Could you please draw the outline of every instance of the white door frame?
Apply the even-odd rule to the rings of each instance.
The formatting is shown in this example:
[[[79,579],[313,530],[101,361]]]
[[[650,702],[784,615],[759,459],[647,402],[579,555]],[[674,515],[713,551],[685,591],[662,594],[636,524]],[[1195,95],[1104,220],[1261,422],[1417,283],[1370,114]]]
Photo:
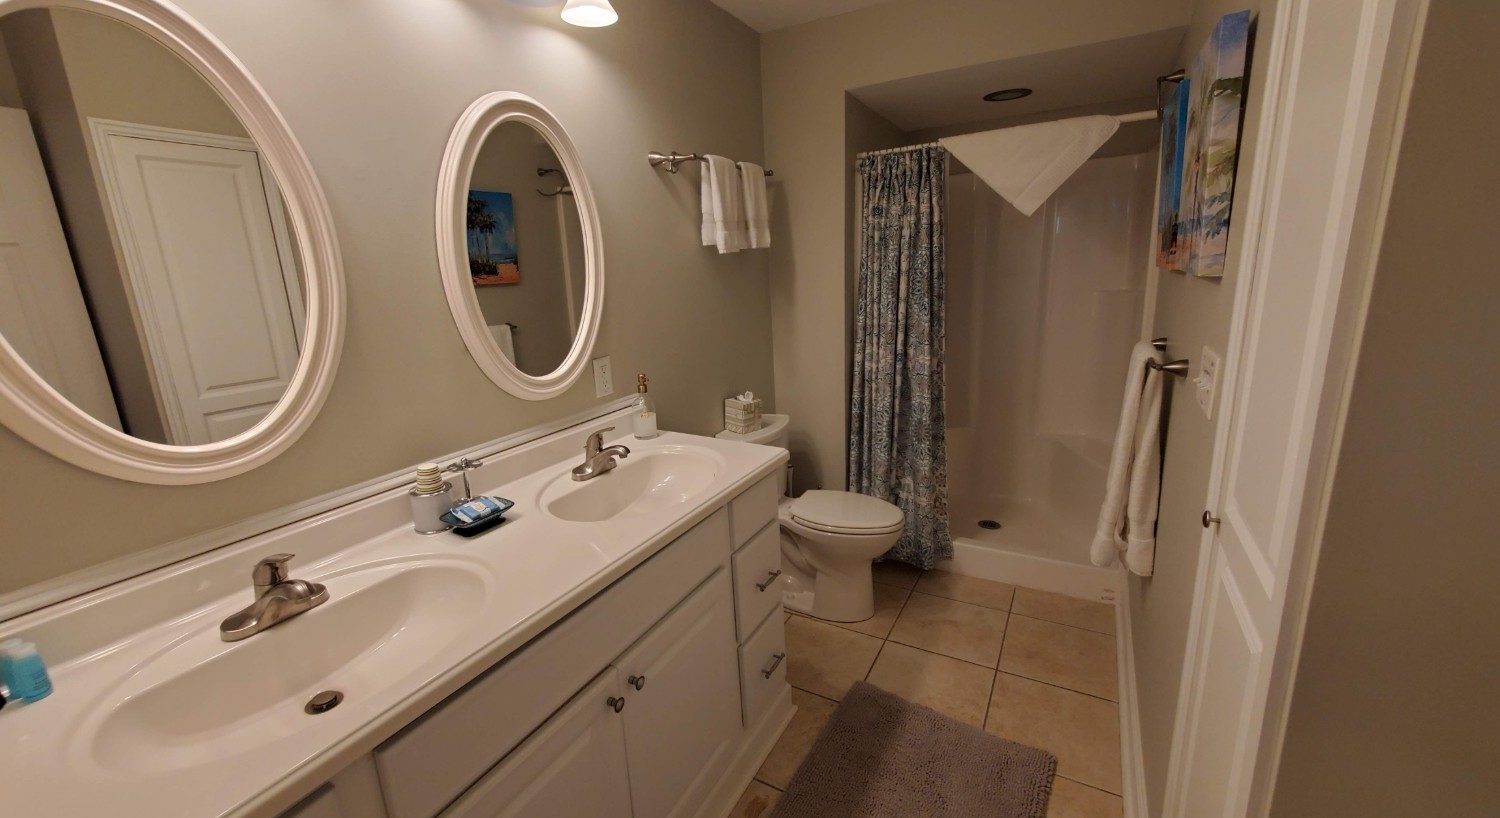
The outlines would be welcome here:
[[[1251,564],[1251,574],[1272,598],[1281,599],[1279,622],[1255,635],[1260,658],[1240,724],[1246,737],[1226,787],[1227,816],[1264,815],[1269,809],[1305,612],[1332,458],[1383,216],[1411,71],[1426,0],[1340,0],[1343,13],[1360,13],[1355,66],[1346,108],[1333,114],[1330,127],[1349,125],[1326,160],[1340,171],[1328,218],[1328,237],[1319,258],[1308,260],[1307,274],[1320,276],[1318,337],[1305,366],[1322,371],[1321,393],[1297,423],[1303,448],[1296,472],[1286,474],[1295,520],[1282,531],[1278,564]],[[1270,259],[1262,250],[1274,243],[1280,183],[1290,142],[1288,131],[1302,66],[1310,10],[1326,0],[1275,0],[1262,10],[1257,37],[1271,37],[1267,60],[1255,68],[1266,95],[1253,156],[1248,157],[1245,195],[1235,216],[1248,232],[1238,248],[1235,306],[1219,389],[1223,397],[1205,506],[1220,517],[1233,438],[1233,416],[1257,286]],[[1204,818],[1185,815],[1185,796],[1192,781],[1190,747],[1200,683],[1206,674],[1204,644],[1210,586],[1224,570],[1217,528],[1206,528],[1201,540],[1195,593],[1182,672],[1163,812],[1171,818]],[[1243,605],[1228,594],[1218,604]]]

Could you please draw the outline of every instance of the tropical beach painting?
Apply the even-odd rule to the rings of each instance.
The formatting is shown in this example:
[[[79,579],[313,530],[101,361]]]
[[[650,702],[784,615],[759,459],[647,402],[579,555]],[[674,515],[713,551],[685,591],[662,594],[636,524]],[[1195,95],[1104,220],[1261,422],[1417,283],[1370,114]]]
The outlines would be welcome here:
[[[1181,268],[1199,277],[1221,277],[1224,273],[1245,86],[1245,66],[1251,13],[1243,11],[1222,16],[1186,75],[1187,119],[1179,212],[1183,215],[1177,227],[1176,258]]]
[[[514,214],[511,194],[506,192],[471,190],[468,195],[467,214],[467,243],[473,286],[511,285],[520,283]]]
[[[1181,221],[1184,152],[1189,98],[1189,81],[1185,78],[1168,86],[1161,113],[1161,145],[1158,175],[1158,191],[1156,232],[1157,242],[1156,263],[1159,268],[1181,271],[1185,260],[1180,253],[1182,245],[1178,228]]]

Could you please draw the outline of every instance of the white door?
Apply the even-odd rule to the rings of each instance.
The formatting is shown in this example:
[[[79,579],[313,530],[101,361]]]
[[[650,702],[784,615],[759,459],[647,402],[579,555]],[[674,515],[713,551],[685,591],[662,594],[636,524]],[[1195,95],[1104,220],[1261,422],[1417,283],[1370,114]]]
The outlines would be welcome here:
[[[0,334],[41,378],[81,410],[117,430],[122,426],[52,193],[26,110],[0,107]]]
[[[606,670],[442,814],[444,818],[630,818],[630,780],[627,772],[622,712],[616,709],[623,695],[618,673],[613,668]]]
[[[91,124],[114,227],[164,410],[171,444],[200,444],[223,440],[251,428],[278,403],[292,378],[299,356],[298,328],[303,313],[295,262],[280,217],[280,201],[251,141],[95,121]]]
[[[1282,627],[1295,548],[1322,463],[1319,446],[1331,400],[1325,390],[1350,241],[1380,85],[1396,0],[1285,0],[1260,21],[1259,36],[1274,36],[1265,75],[1251,79],[1269,85],[1246,215],[1250,216],[1224,381],[1224,416],[1219,433],[1205,520],[1205,556],[1200,570],[1164,811],[1175,818],[1240,817],[1253,812],[1251,794],[1262,752],[1274,653]]]
[[[706,792],[717,782],[715,774],[740,731],[740,704],[732,590],[727,571],[721,571],[690,596],[615,663],[621,677],[627,680],[625,718],[633,815],[638,818],[696,815]]]

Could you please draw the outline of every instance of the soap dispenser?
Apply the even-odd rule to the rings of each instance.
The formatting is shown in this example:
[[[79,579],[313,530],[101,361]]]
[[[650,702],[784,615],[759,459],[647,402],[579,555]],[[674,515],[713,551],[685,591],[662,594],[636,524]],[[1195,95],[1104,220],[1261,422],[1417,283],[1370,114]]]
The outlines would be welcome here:
[[[640,373],[637,378],[637,397],[633,405],[632,424],[634,437],[638,439],[650,439],[659,436],[660,432],[657,425],[657,416],[654,401],[648,394],[648,379],[646,374]]]

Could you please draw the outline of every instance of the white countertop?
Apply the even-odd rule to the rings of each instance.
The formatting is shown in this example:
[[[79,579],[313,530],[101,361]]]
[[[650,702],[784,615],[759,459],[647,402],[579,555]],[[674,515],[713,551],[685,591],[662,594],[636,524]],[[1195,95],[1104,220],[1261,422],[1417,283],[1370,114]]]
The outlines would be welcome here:
[[[556,519],[543,510],[542,497],[568,490],[555,482],[580,460],[581,440],[597,422],[558,433],[493,457],[472,476],[475,491],[516,501],[503,526],[471,540],[448,534],[424,536],[412,532],[404,489],[378,496],[8,623],[5,631],[32,637],[53,661],[54,693],[42,702],[0,710],[0,756],[6,808],[20,815],[181,815],[275,814],[606,587],[760,478],[776,472],[788,456],[780,449],[673,433],[646,442],[620,435],[638,462],[643,455],[686,447],[713,458],[718,467],[707,488],[669,511],[585,524]],[[191,672],[222,653],[255,647],[268,675],[278,674],[277,638],[332,612],[338,600],[403,570],[420,567],[464,575],[463,594],[482,593],[482,602],[454,633],[444,626],[441,638],[391,639],[403,662],[384,654],[381,667],[401,670],[372,680],[333,677],[286,695],[267,693],[275,705],[246,719],[137,748],[114,727],[123,704],[149,693],[161,674]],[[258,558],[279,551],[296,552],[290,575],[327,584],[331,602],[240,643],[223,643],[217,623],[250,602],[249,571]],[[224,692],[204,683],[178,699],[185,713],[240,712],[214,698]],[[303,701],[331,682],[348,696],[338,708],[312,718],[300,712]],[[445,590],[432,596],[431,605],[444,605]]]

